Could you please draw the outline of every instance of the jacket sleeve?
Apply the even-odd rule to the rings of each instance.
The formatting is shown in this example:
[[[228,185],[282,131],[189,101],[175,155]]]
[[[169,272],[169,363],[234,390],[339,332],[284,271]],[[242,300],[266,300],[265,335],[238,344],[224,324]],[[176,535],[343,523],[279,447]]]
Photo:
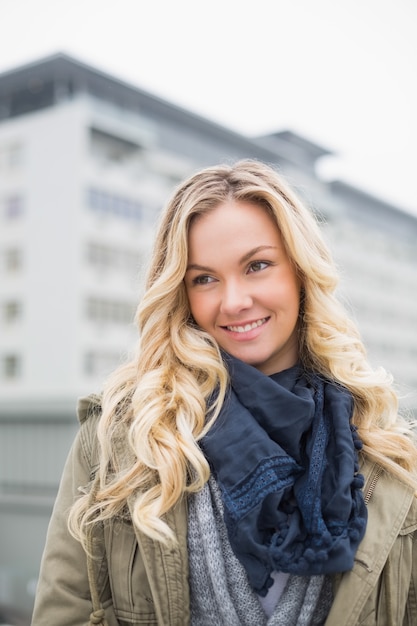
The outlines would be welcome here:
[[[416,622],[417,610],[417,498],[413,501],[412,514],[409,518],[410,525],[407,534],[412,546],[411,551],[411,579],[404,619],[404,626],[414,626]]]
[[[91,465],[86,448],[86,432],[95,426],[96,419],[92,418],[83,424],[72,446],[65,465],[48,529],[45,547],[42,559],[32,621],[32,626],[51,626],[59,624],[67,626],[83,626],[88,623],[92,607],[88,579],[86,554],[81,544],[70,535],[67,524],[69,510],[74,500],[80,493],[79,488],[88,485],[91,479]]]

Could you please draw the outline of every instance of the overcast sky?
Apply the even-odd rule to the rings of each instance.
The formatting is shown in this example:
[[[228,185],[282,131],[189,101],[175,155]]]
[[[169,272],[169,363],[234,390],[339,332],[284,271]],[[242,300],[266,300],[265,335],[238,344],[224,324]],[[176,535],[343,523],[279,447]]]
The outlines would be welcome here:
[[[417,35],[417,0],[211,0],[204,2],[191,0],[0,0],[0,72],[60,51],[64,52],[183,107],[247,135],[291,129],[335,152],[336,156],[323,162],[320,172],[323,176],[343,179],[417,214]]]

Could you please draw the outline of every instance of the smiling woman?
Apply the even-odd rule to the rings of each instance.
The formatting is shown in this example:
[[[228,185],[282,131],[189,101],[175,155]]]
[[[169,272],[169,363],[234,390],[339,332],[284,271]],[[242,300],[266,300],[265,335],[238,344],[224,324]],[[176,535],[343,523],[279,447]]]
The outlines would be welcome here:
[[[294,264],[290,261],[277,226],[270,214],[263,207],[251,202],[230,201],[194,220],[190,226],[188,263],[185,282],[191,313],[198,326],[208,332],[225,351],[256,367],[265,374],[271,374],[295,365],[298,358],[297,324],[299,311],[301,285]]]
[[[112,374],[101,395],[82,399],[79,408],[81,427],[65,467],[46,542],[32,625],[55,624],[149,624],[190,626],[274,626],[284,623],[335,626],[380,625],[412,626],[415,615],[417,568],[417,450],[412,430],[397,414],[397,399],[388,374],[369,365],[359,333],[335,295],[338,275],[315,218],[273,168],[258,162],[242,161],[201,170],[178,187],[161,217],[145,291],[136,316],[140,339],[136,356]]]

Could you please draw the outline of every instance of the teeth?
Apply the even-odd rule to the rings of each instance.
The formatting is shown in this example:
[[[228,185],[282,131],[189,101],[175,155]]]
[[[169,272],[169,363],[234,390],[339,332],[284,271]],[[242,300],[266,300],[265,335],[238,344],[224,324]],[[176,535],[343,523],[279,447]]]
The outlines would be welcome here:
[[[240,333],[247,332],[263,324],[266,320],[266,318],[262,318],[264,319],[257,320],[257,321],[250,324],[246,324],[245,326],[227,326],[227,329],[231,331]]]

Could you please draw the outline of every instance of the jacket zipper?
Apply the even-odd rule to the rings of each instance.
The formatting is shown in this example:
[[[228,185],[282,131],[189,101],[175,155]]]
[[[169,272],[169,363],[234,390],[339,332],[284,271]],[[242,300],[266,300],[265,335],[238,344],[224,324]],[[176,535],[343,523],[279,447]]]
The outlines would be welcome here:
[[[368,504],[372,496],[379,478],[382,472],[383,471],[381,466],[377,466],[377,467],[373,476],[370,483],[364,498],[365,505],[369,505]]]

